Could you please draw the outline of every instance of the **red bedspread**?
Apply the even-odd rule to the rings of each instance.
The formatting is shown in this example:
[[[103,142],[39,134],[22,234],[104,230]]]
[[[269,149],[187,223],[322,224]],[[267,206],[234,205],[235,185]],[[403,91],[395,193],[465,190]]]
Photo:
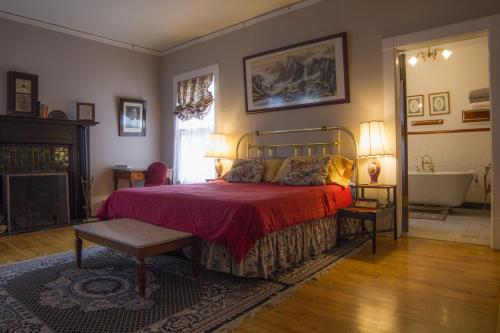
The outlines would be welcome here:
[[[224,245],[235,259],[240,262],[259,239],[272,232],[307,221],[321,218],[335,214],[338,209],[350,205],[352,200],[349,188],[344,189],[337,185],[315,186],[284,186],[270,183],[248,184],[218,181],[206,184],[182,185],[171,185],[154,187],[122,189],[114,192],[97,213],[98,219],[131,218],[182,231],[192,233],[205,240]]]

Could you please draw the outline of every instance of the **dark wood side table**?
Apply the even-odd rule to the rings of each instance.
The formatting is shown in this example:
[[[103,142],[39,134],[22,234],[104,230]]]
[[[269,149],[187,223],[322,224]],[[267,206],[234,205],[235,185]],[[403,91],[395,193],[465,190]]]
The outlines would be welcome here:
[[[369,236],[372,241],[372,252],[376,254],[376,239],[377,233],[393,231],[394,240],[397,240],[398,235],[397,222],[397,207],[396,194],[397,186],[395,185],[381,184],[362,184],[353,186],[356,191],[356,198],[361,199],[365,198],[365,189],[385,189],[387,192],[386,203],[383,204],[376,208],[365,208],[352,206],[339,210],[338,215],[340,221],[345,218],[352,218],[360,220],[362,225],[362,229],[361,234]],[[392,215],[392,227],[388,229],[377,230],[377,219],[388,215]],[[365,225],[366,221],[372,222],[372,232],[368,231]],[[359,189],[361,193],[358,192]]]
[[[135,169],[129,168],[131,169],[119,168],[113,168],[114,190],[118,190],[118,183],[120,179],[125,180],[129,182],[129,187],[133,188],[137,181],[145,181],[147,174],[147,169]],[[168,169],[167,176],[165,183],[167,185],[172,185],[172,179],[170,178],[172,174],[172,169]]]
[[[116,191],[118,188],[118,183],[120,179],[121,179],[125,180],[129,182],[129,187],[134,187],[135,183],[138,181],[144,181],[146,178],[147,169],[131,169],[113,168],[114,188]]]

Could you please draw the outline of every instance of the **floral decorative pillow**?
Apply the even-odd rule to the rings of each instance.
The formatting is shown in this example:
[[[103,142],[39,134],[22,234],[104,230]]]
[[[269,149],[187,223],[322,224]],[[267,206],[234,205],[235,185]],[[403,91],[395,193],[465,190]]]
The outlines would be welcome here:
[[[288,170],[286,176],[282,179],[281,184],[288,185],[325,185],[328,172],[332,157],[328,155],[305,160],[295,159],[289,159]]]
[[[242,183],[256,183],[260,182],[264,173],[264,161],[260,159],[240,159],[234,161],[231,169],[226,176],[225,180],[229,182]]]

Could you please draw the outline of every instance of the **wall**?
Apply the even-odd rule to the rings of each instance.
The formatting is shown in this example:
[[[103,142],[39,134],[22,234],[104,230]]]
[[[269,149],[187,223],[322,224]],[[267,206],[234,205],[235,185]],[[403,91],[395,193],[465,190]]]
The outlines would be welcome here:
[[[359,122],[376,119],[384,119],[384,99],[381,42],[384,37],[435,27],[500,12],[500,3],[496,1],[480,1],[471,7],[470,2],[465,0],[455,1],[449,0],[436,2],[428,0],[415,2],[390,0],[380,1],[343,0],[339,1],[326,0],[318,4],[274,18],[167,55],[162,58],[162,92],[162,107],[164,114],[164,126],[165,130],[163,139],[166,144],[164,158],[171,166],[173,159],[173,134],[172,95],[168,92],[172,91],[172,76],[211,64],[220,64],[220,88],[218,112],[221,120],[218,124],[218,130],[231,134],[233,142],[243,132],[259,129],[271,129],[318,126],[334,124],[346,126],[358,135]],[[349,48],[351,103],[249,115],[245,115],[242,58],[252,54],[342,31],[348,31]],[[392,143],[395,139],[394,128],[389,125],[389,134]],[[386,176],[382,173],[382,180]]]
[[[96,121],[101,123],[90,129],[91,171],[95,181],[93,192],[94,199],[99,201],[112,191],[112,173],[109,167],[118,163],[130,164],[136,167],[145,167],[151,162],[161,158],[161,123],[160,100],[160,57],[145,54],[11,21],[0,19],[0,45],[2,45],[0,55],[0,114],[6,113],[6,72],[12,70],[39,75],[39,100],[49,105],[50,110],[59,109],[68,113],[71,119],[76,119],[76,101],[96,103]],[[147,137],[118,137],[118,104],[116,100],[120,97],[142,98],[148,101],[147,118]]]
[[[424,95],[424,116],[408,117],[408,132],[417,132],[435,130],[451,130],[489,127],[489,123],[462,123],[462,111],[470,106],[468,97],[471,90],[489,87],[489,66],[488,43],[487,38],[483,37],[454,43],[436,45],[432,48],[441,48],[453,51],[452,57],[445,61],[440,55],[437,60],[419,61],[416,66],[406,65],[407,87],[407,96]],[[441,92],[449,92],[450,102],[450,114],[436,116],[430,116],[428,95]],[[410,122],[430,119],[443,119],[444,125],[412,126]],[[416,49],[406,52],[407,59],[421,51],[427,51],[427,49]]]
[[[419,61],[416,66],[407,65],[406,71],[407,85],[407,96],[424,95],[424,116],[408,117],[408,132],[415,132],[468,129],[475,128],[490,128],[489,122],[477,123],[462,123],[462,110],[468,108],[469,104],[468,96],[470,91],[474,89],[489,87],[488,44],[487,37],[433,46],[453,51],[452,57],[445,61],[440,55],[437,60]],[[490,132],[464,132],[460,133],[448,133],[417,135],[408,135],[408,158],[410,171],[416,171],[416,167],[419,163],[417,156],[421,154],[429,154],[435,163],[436,171],[462,171],[475,170],[478,182],[473,182],[468,191],[466,198],[466,202],[484,202],[484,189],[483,176],[485,166],[491,163],[491,143]],[[430,93],[449,92],[450,100],[450,113],[445,115],[430,116],[428,97]],[[444,125],[416,126],[411,126],[412,121],[428,119],[443,119]],[[421,51],[426,51],[426,49],[416,49],[406,52],[407,59]]]

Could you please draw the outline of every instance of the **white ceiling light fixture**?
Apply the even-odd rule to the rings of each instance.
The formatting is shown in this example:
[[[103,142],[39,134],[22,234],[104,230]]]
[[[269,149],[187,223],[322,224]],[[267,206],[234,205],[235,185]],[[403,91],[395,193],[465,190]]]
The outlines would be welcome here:
[[[418,58],[414,56],[413,55],[410,59],[409,57],[408,63],[409,63],[413,66],[415,66],[417,64],[418,60]]]
[[[445,49],[445,50],[442,51],[441,54],[445,59],[449,59],[451,56],[453,52],[450,50]]]
[[[451,56],[453,52],[450,50],[439,48],[431,49],[429,46],[426,51],[419,52],[416,56],[412,56],[408,61],[412,66],[415,66],[421,58],[424,62],[429,59],[436,60],[438,56],[439,55],[440,55],[445,59],[449,59]]]

